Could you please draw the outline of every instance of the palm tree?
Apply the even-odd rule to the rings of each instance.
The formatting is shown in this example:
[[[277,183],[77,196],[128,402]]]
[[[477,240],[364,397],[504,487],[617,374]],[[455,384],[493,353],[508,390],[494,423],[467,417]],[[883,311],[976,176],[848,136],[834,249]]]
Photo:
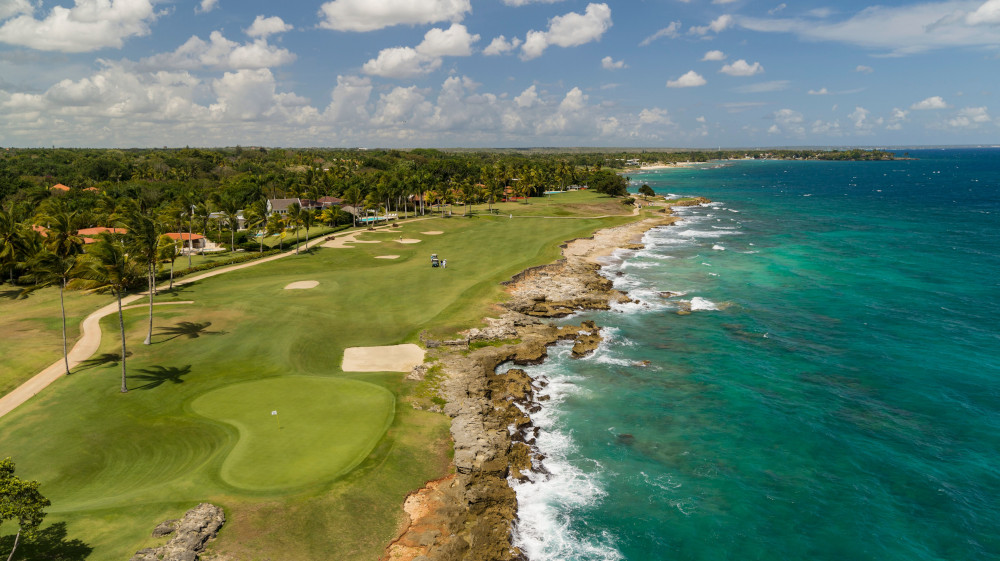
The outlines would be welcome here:
[[[153,328],[153,299],[155,292],[155,275],[159,257],[158,245],[162,228],[156,220],[138,211],[138,209],[134,209],[125,216],[123,221],[126,226],[125,242],[129,251],[137,261],[143,263],[146,270],[149,298],[149,327],[147,336],[144,341],[144,345],[150,345]]]
[[[79,274],[84,286],[96,291],[109,291],[115,296],[118,306],[118,313],[122,347],[121,358],[122,373],[121,384],[121,393],[127,393],[126,372],[126,343],[121,301],[124,294],[139,278],[144,265],[138,262],[127,253],[124,243],[114,235],[104,232],[97,242],[90,245],[84,261],[84,265]]]
[[[235,251],[235,233],[239,225],[239,220],[240,206],[234,198],[228,197],[222,200],[220,207],[222,215],[222,219],[227,225],[231,233],[231,252]]]
[[[202,234],[208,237],[208,228],[211,212],[210,207],[204,203],[198,203],[195,207],[193,214],[199,221],[202,226]],[[204,246],[200,254],[204,255]]]
[[[263,247],[264,235],[267,224],[267,216],[266,200],[260,199],[253,202],[244,214],[245,226],[248,230],[253,229],[258,230],[258,234],[260,238],[260,252],[263,253]]]
[[[315,212],[311,209],[303,209],[301,216],[301,222],[304,227],[306,231],[306,248],[308,251],[309,243],[309,230],[315,223],[317,217]]]
[[[298,245],[299,241],[298,234],[298,226],[302,221],[303,210],[299,202],[293,202],[288,207],[286,216],[287,224],[295,230],[296,242],[295,250],[297,255],[299,254],[299,249]]]
[[[169,236],[164,234],[160,236],[158,243],[158,261],[162,263],[170,262],[170,271],[169,290],[172,290],[174,274],[174,262],[179,254],[179,250],[178,246],[183,244],[182,240],[175,240]]]
[[[364,196],[358,186],[354,185],[348,189],[344,196],[345,201],[356,210],[352,213],[354,219],[353,224],[356,228],[357,224],[357,213],[360,206],[364,201]]]
[[[22,231],[23,227],[18,223],[13,209],[7,210],[0,207],[0,268],[7,268],[9,272],[9,278],[12,285],[14,281],[14,272],[15,266],[22,242]]]
[[[267,221],[267,231],[268,235],[277,235],[279,238],[279,250],[283,250],[283,241],[285,234],[285,222],[281,215],[276,213],[270,215]]]
[[[188,249],[187,253],[188,257],[188,269],[192,269],[193,237],[193,225],[195,216],[196,198],[194,192],[188,192],[181,196],[180,202],[183,208],[183,212],[188,221]]]
[[[65,373],[69,376],[67,326],[64,292],[69,282],[79,274],[79,263],[78,259],[79,253],[72,253],[61,255],[49,249],[46,249],[33,257],[29,262],[30,270],[30,278],[37,288],[58,284],[60,293],[60,302],[62,322],[62,331]]]

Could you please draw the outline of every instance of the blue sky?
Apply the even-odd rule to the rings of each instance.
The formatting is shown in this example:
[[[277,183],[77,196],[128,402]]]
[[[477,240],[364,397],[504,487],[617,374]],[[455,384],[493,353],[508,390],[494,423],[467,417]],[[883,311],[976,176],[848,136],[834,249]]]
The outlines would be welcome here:
[[[593,2],[573,0],[345,0],[277,2],[250,0],[0,0],[0,146],[203,146],[486,147],[531,146],[742,147],[754,146],[1000,144],[1000,0],[951,0],[873,4],[816,0],[642,0]]]

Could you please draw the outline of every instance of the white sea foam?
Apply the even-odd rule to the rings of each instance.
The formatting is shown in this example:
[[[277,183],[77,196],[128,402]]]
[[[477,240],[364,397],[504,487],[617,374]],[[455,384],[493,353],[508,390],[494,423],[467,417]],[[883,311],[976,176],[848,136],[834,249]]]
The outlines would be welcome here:
[[[570,431],[560,426],[559,406],[567,396],[580,391],[575,382],[577,378],[567,374],[560,363],[564,361],[571,348],[571,344],[561,343],[554,347],[550,361],[528,369],[533,376],[544,374],[550,381],[544,392],[552,398],[544,404],[542,410],[532,416],[533,424],[540,430],[535,445],[546,458],[543,463],[548,473],[532,473],[527,481],[509,480],[518,498],[518,519],[513,532],[513,542],[533,561],[552,561],[568,559],[595,561],[617,561],[624,558],[615,547],[613,538],[605,533],[598,536],[584,536],[572,528],[573,513],[598,503],[607,494],[601,484],[602,466],[594,460],[570,460],[577,450]],[[616,336],[613,330],[608,330],[611,338]]]
[[[724,251],[726,248],[721,245],[717,244],[714,244],[712,248],[713,250]]]
[[[721,229],[713,230],[701,230],[690,229],[677,232],[677,236],[692,238],[716,238],[733,235],[739,235],[740,232],[733,230],[725,230]]]
[[[693,311],[710,311],[719,309],[716,304],[707,299],[700,297],[693,297],[690,302],[692,312]]]

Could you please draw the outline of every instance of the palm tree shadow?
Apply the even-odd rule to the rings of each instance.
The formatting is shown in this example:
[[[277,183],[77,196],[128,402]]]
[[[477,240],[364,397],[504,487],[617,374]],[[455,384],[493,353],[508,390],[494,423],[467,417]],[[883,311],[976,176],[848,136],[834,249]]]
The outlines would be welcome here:
[[[15,559],[30,559],[54,561],[84,561],[94,549],[80,539],[67,539],[66,523],[58,522],[39,530],[29,539],[23,539],[16,552]],[[0,537],[0,551],[9,552],[13,545],[14,535]]]
[[[211,322],[204,322],[198,323],[185,321],[169,327],[160,327],[157,335],[164,335],[169,336],[161,342],[166,342],[182,336],[191,339],[197,338],[203,335],[216,335],[227,334],[223,331],[208,331],[207,328],[211,326]]]
[[[6,290],[0,291],[0,298],[12,300],[17,300],[26,297],[27,295],[26,291],[21,289],[8,289]]]
[[[174,367],[154,366],[147,368],[138,370],[138,374],[132,374],[127,377],[132,380],[146,381],[146,383],[134,389],[153,389],[167,382],[171,382],[175,384],[179,384],[183,383],[182,377],[191,373],[191,365],[187,365],[183,367]]]
[[[121,360],[121,353],[104,353],[80,362],[77,370],[84,370],[92,368],[113,365],[117,365]],[[133,354],[131,351],[127,351],[125,357],[129,357]]]

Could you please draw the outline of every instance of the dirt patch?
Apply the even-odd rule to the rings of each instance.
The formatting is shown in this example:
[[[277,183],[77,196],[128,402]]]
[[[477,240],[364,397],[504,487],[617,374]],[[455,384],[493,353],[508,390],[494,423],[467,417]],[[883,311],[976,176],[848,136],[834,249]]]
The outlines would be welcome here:
[[[410,372],[413,367],[423,363],[425,352],[422,348],[414,344],[375,347],[354,347],[345,349],[342,366],[342,370],[346,372]]]
[[[389,260],[397,259],[401,256],[397,255],[383,255],[381,256],[377,256],[374,258],[379,259],[391,259]]]
[[[314,288],[319,285],[319,281],[309,280],[307,281],[300,281],[294,282],[289,284],[284,287],[285,290],[304,289],[310,289]]]

